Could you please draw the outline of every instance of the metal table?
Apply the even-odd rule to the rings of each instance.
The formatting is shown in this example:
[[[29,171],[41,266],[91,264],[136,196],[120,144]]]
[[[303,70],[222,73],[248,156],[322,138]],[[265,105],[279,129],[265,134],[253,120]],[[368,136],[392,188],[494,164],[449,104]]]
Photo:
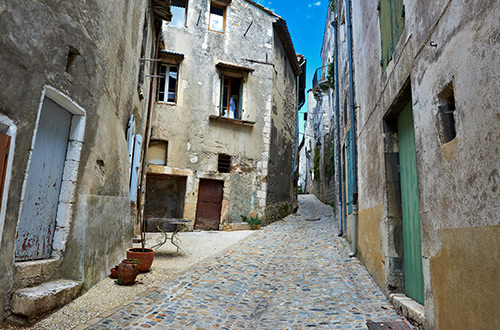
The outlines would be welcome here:
[[[156,249],[160,247],[165,244],[169,239],[171,243],[177,248],[177,253],[180,249],[187,256],[187,252],[180,247],[181,240],[176,236],[182,229],[186,225],[192,222],[189,220],[174,218],[149,218],[148,221],[156,224],[156,228],[162,233],[162,236],[158,237],[157,244],[150,248]],[[166,223],[167,224],[175,225],[175,229],[170,236],[159,226]]]

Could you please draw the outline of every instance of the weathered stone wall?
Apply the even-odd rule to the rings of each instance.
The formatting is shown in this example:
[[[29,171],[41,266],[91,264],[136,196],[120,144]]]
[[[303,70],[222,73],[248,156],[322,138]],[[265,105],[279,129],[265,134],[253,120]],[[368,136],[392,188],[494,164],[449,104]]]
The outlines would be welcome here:
[[[274,32],[273,59],[274,67],[272,101],[272,110],[270,126],[271,132],[269,141],[270,145],[267,184],[266,218],[266,222],[270,222],[284,217],[291,213],[294,207],[293,202],[294,189],[293,188],[293,160],[294,156],[297,108],[297,79],[293,71],[282,44],[278,35]]]
[[[397,132],[394,128],[394,120],[407,102],[412,102],[415,134],[420,207],[423,265],[424,269],[426,329],[474,328],[483,329],[499,328],[498,319],[494,316],[499,307],[500,300],[489,293],[498,291],[498,281],[492,281],[499,262],[495,234],[500,226],[494,211],[499,207],[496,195],[498,179],[498,132],[499,118],[495,106],[499,101],[498,53],[500,49],[498,20],[500,9],[495,2],[470,1],[466,2],[444,1],[405,1],[405,28],[396,46],[392,59],[384,70],[381,65],[380,21],[376,2],[363,3],[352,1],[354,67],[359,207],[358,232],[358,255],[380,286],[387,291],[403,291],[401,220],[398,162]],[[346,34],[345,1],[336,2],[336,16],[339,22],[340,78],[341,107],[349,105],[348,90]],[[456,137],[445,144],[442,139],[439,109],[450,89],[454,96]],[[349,127],[350,118],[344,122],[341,109],[341,142]],[[351,220],[348,216],[347,237],[352,238]],[[481,251],[489,251],[485,257],[479,257]]]
[[[89,286],[106,276],[107,270],[123,257],[125,248],[132,238],[133,220],[130,214],[128,157],[126,137],[127,123],[130,113],[137,117],[135,131],[140,134],[144,129],[143,106],[139,99],[137,91],[140,44],[142,40],[142,27],[147,6],[147,1],[108,1],[64,2],[47,0],[43,1],[0,1],[0,50],[0,113],[14,122],[17,127],[17,138],[13,151],[14,157],[7,205],[2,236],[0,270],[3,280],[0,284],[0,296],[4,297],[0,311],[0,321],[7,315],[5,308],[9,301],[8,294],[13,289],[14,253],[15,239],[23,188],[32,141],[36,127],[36,118],[44,86],[48,85],[70,98],[86,111],[86,123],[79,166],[76,179],[73,213],[68,215],[69,229],[60,271],[63,277],[86,281],[84,285]],[[67,64],[70,49],[78,51],[72,64]]]
[[[169,141],[167,168],[188,169],[194,174],[189,177],[184,209],[184,218],[195,221],[198,193],[198,182],[200,178],[212,178],[224,181],[224,198],[222,208],[221,223],[241,222],[240,215],[249,215],[252,211],[261,217],[265,215],[267,194],[282,187],[269,188],[267,179],[270,153],[271,125],[273,106],[273,88],[275,67],[283,64],[283,58],[275,62],[276,37],[272,28],[276,17],[244,0],[234,0],[226,9],[225,33],[220,33],[208,30],[209,14],[209,1],[194,0],[189,2],[186,27],[164,26],[165,50],[184,54],[184,58],[180,63],[176,104],[156,103],[153,117],[153,138]],[[242,119],[256,122],[252,125],[209,119],[209,116],[219,116],[220,86],[220,75],[216,65],[219,61],[254,70],[244,79],[242,101]],[[278,104],[280,115],[286,116],[285,121],[275,116],[275,125],[280,130],[291,129],[292,135],[296,128],[288,122],[294,118],[294,110],[290,113],[288,109],[295,106],[295,81],[288,78],[289,65],[280,72],[278,81],[281,85],[283,96],[291,104],[284,105]],[[230,173],[217,173],[218,153],[232,156],[232,168]],[[283,146],[287,162],[294,147],[288,132],[276,142]],[[269,64],[257,63],[251,61],[268,62]]]

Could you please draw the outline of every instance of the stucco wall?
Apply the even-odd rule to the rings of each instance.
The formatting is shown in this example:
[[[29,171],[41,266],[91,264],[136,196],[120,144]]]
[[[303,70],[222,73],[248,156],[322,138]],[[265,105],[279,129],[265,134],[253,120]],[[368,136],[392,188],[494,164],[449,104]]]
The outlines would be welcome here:
[[[50,1],[0,1],[0,50],[1,75],[0,90],[0,112],[15,122],[18,128],[18,136],[14,150],[14,160],[4,226],[0,268],[4,280],[0,283],[0,296],[6,297],[12,288],[14,265],[14,246],[23,185],[43,87],[49,85],[69,97],[86,111],[86,124],[77,179],[73,215],[69,215],[70,225],[61,271],[64,277],[85,281],[87,286],[103,278],[109,268],[122,258],[132,236],[133,222],[130,212],[128,179],[129,171],[126,137],[127,121],[132,112],[136,117],[136,132],[141,133],[144,128],[143,107],[138,97],[137,86],[140,44],[142,40],[142,26],[147,5],[146,1],[136,2],[107,1],[65,2]],[[65,73],[70,46],[78,51],[70,71]],[[9,299],[2,299],[0,320],[6,316],[5,307]]]
[[[209,15],[209,1],[194,0],[189,2],[186,27],[164,26],[165,50],[185,54],[179,66],[179,78],[176,104],[156,103],[153,116],[153,138],[169,141],[167,167],[175,169],[188,169],[193,172],[192,185],[188,184],[185,202],[184,217],[195,221],[198,182],[200,178],[211,178],[225,180],[221,223],[241,222],[240,215],[248,215],[252,212],[264,217],[269,186],[267,180],[270,153],[271,125],[273,104],[284,102],[273,97],[272,90],[278,88],[282,96],[291,105],[277,105],[285,119],[274,117],[279,130],[291,129],[292,135],[296,128],[289,121],[295,114],[284,110],[294,106],[288,97],[295,101],[295,81],[288,78],[290,65],[279,73],[279,79],[273,80],[275,73],[283,63],[284,59],[275,56],[277,44],[273,26],[276,17],[243,0],[234,0],[226,9],[226,25],[224,34],[208,30]],[[220,84],[220,73],[215,65],[220,62],[253,69],[244,79],[242,101],[242,120],[254,121],[252,125],[209,119],[209,116],[219,116]],[[230,155],[232,159],[231,173],[217,173],[218,153]],[[288,131],[278,141],[289,156],[293,149],[293,142]],[[257,63],[252,61],[266,62],[269,64]],[[276,186],[272,191],[282,188]],[[277,82],[281,86],[273,87]],[[291,157],[290,172],[293,161]]]
[[[395,152],[393,132],[388,128],[388,118],[397,116],[398,106],[405,99],[413,104],[420,206],[423,264],[424,268],[426,329],[474,328],[489,329],[499,327],[496,315],[499,299],[487,293],[496,290],[495,271],[499,262],[497,254],[488,252],[499,244],[492,238],[498,229],[498,218],[494,213],[500,206],[496,195],[498,188],[498,131],[499,119],[495,105],[499,102],[498,52],[500,48],[498,20],[500,10],[494,2],[422,1],[405,1],[405,29],[395,49],[392,60],[384,71],[379,63],[381,54],[379,20],[375,2],[362,4],[353,0],[352,5],[355,78],[359,203],[358,251],[360,257],[381,287],[387,291],[395,289],[396,264],[403,253],[398,246],[398,216],[396,192],[391,188],[398,179],[391,176]],[[438,118],[439,94],[452,83],[456,109],[454,113],[457,137],[446,144],[440,143]],[[479,262],[481,251],[489,255]]]
[[[272,111],[270,125],[270,141],[267,186],[266,217],[267,222],[273,221],[284,217],[292,212],[293,208],[293,197],[294,193],[293,184],[293,162],[296,138],[295,135],[296,129],[297,107],[297,79],[293,71],[282,44],[278,35],[274,32],[273,43],[273,58],[274,68],[272,98]]]

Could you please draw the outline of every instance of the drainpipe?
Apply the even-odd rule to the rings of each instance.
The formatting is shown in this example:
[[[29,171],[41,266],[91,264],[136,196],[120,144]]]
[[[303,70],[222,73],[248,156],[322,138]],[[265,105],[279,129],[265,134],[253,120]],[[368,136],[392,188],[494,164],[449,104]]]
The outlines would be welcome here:
[[[295,180],[296,164],[298,147],[299,129],[299,88],[300,88],[299,84],[300,78],[300,73],[297,77],[296,82],[296,100],[297,104],[296,113],[296,124],[295,141],[294,152],[293,173],[293,180]]]
[[[296,122],[295,143],[295,150],[294,154],[293,171],[293,177],[295,181],[296,168],[297,154],[298,150],[299,130],[299,111],[302,106],[303,106],[305,101],[301,101],[299,104],[300,92],[300,78],[301,74],[300,74],[297,76],[296,87],[296,100],[297,104],[296,113]],[[299,65],[300,71],[301,73],[303,72],[303,68],[302,68],[306,63],[305,58],[301,65]]]
[[[350,107],[352,138],[352,145],[353,143],[352,152],[353,180],[354,184],[353,191],[353,227],[352,250],[350,257],[356,256],[357,250],[357,233],[358,211],[358,202],[357,179],[357,170],[356,147],[355,115],[354,102],[354,93],[353,70],[352,34],[351,6],[351,0],[346,0],[347,31],[348,54],[349,68],[350,92]]]
[[[144,218],[144,210],[143,199],[142,199],[146,181],[145,177],[147,174],[147,153],[150,139],[151,121],[153,106],[152,107],[154,94],[153,93],[155,79],[157,67],[157,63],[153,62],[151,70],[152,70],[152,75],[150,83],[149,96],[147,108],[146,124],[144,136],[144,148],[142,152],[141,178],[137,201],[137,213],[139,224],[141,227],[141,238],[142,248],[145,249],[145,232],[146,222]],[[158,57],[160,43],[161,27],[156,32],[156,46],[155,46],[153,59],[157,59]]]
[[[341,236],[343,235],[343,219],[342,196],[341,164],[340,137],[340,126],[339,115],[340,111],[339,100],[339,92],[338,69],[338,45],[337,38],[338,28],[338,24],[336,20],[330,22],[334,29],[334,52],[335,92],[335,110],[336,120],[337,158],[337,169],[338,191],[338,211],[339,231],[338,235]]]

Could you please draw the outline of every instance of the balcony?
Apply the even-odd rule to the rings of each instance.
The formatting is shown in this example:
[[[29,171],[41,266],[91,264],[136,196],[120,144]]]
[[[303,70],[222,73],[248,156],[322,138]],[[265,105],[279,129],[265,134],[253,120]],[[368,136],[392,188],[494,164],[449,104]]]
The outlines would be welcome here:
[[[328,69],[328,65],[326,65],[316,69],[313,79],[313,90],[315,94],[320,92],[320,90],[324,90],[329,88],[328,77],[327,73]]]

